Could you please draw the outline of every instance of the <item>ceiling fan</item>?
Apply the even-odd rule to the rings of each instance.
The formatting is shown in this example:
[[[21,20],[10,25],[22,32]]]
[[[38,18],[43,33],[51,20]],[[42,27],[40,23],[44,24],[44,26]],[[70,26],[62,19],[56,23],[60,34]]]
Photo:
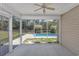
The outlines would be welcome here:
[[[41,10],[42,8],[43,11],[44,16],[46,13],[47,8],[49,10],[55,10],[55,8],[50,7],[49,8],[47,3],[42,3],[41,5],[39,4],[35,4],[33,5],[40,7],[38,9],[34,10],[35,12]]]

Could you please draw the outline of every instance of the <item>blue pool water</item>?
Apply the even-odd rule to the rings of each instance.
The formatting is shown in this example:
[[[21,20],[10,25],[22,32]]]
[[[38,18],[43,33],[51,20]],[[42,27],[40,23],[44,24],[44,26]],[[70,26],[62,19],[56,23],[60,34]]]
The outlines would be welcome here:
[[[52,36],[56,36],[57,38],[57,34],[33,34],[33,36],[37,37],[46,36],[44,37],[48,36],[48,37]]]

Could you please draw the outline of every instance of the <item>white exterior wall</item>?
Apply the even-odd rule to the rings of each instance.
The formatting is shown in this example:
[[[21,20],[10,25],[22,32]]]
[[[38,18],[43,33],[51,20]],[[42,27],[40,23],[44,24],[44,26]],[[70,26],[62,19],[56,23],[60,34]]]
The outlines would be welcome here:
[[[62,27],[61,25],[62,31],[62,44],[69,49],[71,50],[69,51],[71,51],[77,55],[79,55],[79,6],[78,6],[74,8],[68,12],[66,14],[62,15],[62,23],[61,21]]]

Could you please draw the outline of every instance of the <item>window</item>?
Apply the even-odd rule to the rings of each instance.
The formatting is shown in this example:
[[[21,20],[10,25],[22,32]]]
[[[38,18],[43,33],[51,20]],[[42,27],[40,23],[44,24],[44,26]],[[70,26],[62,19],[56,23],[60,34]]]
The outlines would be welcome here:
[[[9,52],[9,47],[8,43],[9,43],[8,33],[9,29],[8,30],[9,23],[9,19],[8,18],[4,16],[0,16],[0,55],[4,55]]]
[[[34,27],[34,20],[27,19],[22,21],[22,26],[23,34],[27,34],[25,33],[30,34],[34,33],[34,29],[33,31]]]
[[[20,19],[15,16],[14,15],[12,21],[13,19],[12,27],[13,25],[13,48],[14,48],[20,44]]]
[[[24,38],[23,41],[24,39],[24,43],[29,44],[29,42],[31,43],[38,42],[42,42],[40,43],[46,42],[44,43],[52,42],[50,43],[55,42],[57,42],[57,33],[58,35],[57,30],[57,20],[52,20],[48,19],[50,20],[42,19],[26,19],[28,20],[23,20],[23,30],[24,36],[23,34]]]

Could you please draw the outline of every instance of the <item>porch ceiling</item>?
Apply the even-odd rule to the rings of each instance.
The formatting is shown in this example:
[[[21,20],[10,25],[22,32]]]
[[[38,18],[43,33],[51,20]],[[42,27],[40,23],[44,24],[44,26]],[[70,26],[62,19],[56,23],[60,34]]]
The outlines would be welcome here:
[[[6,8],[18,13],[22,14],[23,15],[42,15],[43,14],[42,9],[36,12],[34,12],[34,10],[39,8],[39,7],[34,5],[34,3],[6,3],[5,5],[5,3],[1,6],[5,8],[6,6]],[[64,13],[77,6],[79,4],[75,3],[51,3],[47,6],[53,7],[51,8],[55,8],[56,9],[52,11],[50,10],[46,10],[46,15],[60,15]]]

